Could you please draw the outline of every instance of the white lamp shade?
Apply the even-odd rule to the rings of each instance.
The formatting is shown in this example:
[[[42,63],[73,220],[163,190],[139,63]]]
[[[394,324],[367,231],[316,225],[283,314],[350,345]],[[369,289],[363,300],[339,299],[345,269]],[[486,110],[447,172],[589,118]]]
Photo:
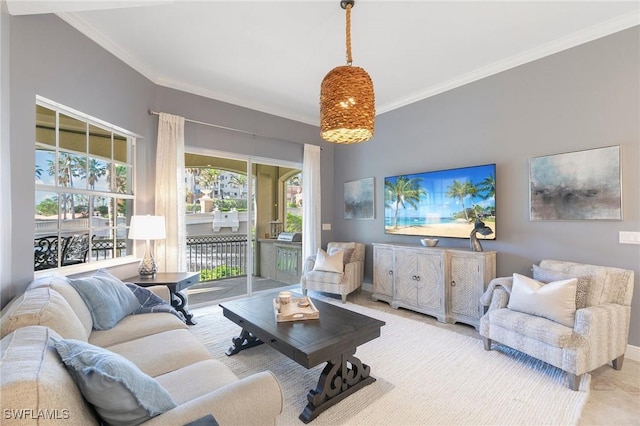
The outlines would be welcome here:
[[[157,240],[166,238],[165,216],[137,215],[131,216],[130,228],[128,234],[128,238],[134,240]]]

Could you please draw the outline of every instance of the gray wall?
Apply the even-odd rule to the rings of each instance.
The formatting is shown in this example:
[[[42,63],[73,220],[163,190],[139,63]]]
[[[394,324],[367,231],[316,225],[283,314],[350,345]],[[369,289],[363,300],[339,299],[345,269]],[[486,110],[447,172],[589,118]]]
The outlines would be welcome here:
[[[323,241],[417,242],[417,237],[393,237],[384,234],[382,220],[383,178],[391,175],[489,163],[497,163],[497,209],[499,228],[496,241],[482,242],[486,250],[498,250],[498,274],[527,273],[534,262],[548,258],[632,268],[639,278],[640,246],[618,244],[618,231],[640,231],[640,137],[638,125],[640,84],[639,31],[637,27],[522,66],[377,117],[376,136],[372,141],[354,146],[336,146],[319,141],[318,128],[155,85],[53,15],[9,17],[3,11],[2,64],[2,139],[4,155],[7,110],[10,115],[11,199],[11,234],[2,233],[2,253],[11,252],[11,271],[2,270],[1,305],[24,288],[33,278],[32,263],[33,218],[27,213],[33,211],[33,175],[34,105],[36,93],[144,136],[138,148],[140,177],[138,213],[152,211],[157,117],[148,115],[148,108],[280,138],[295,143],[229,134],[221,130],[188,124],[185,133],[189,145],[291,161],[302,161],[302,143],[322,145],[323,199],[322,222],[333,223],[333,231],[323,233]],[[624,221],[532,222],[528,221],[528,157],[620,144],[623,160]],[[369,176],[376,176],[376,219],[372,221],[343,221],[343,182]],[[630,343],[640,346],[640,285],[635,286]],[[10,105],[6,106],[6,29],[10,26]],[[371,245],[367,245],[366,280],[372,279]],[[442,240],[441,245],[467,247],[468,240]]]
[[[33,210],[34,178],[35,98],[39,95],[136,133],[142,137],[137,145],[137,214],[152,212],[154,207],[155,157],[157,117],[148,113],[150,109],[184,116],[188,118],[246,130],[275,138],[271,139],[239,135],[190,123],[185,126],[186,144],[218,150],[302,163],[303,143],[323,145],[321,161],[326,178],[323,182],[323,221],[329,221],[333,212],[332,194],[333,182],[333,147],[321,141],[317,127],[304,124],[189,94],[157,86],[54,15],[8,16],[5,10],[2,14],[3,90],[8,76],[10,83],[9,105],[4,104],[6,91],[2,90],[3,110],[3,155],[8,142],[12,166],[9,179],[2,178],[3,189],[9,180],[11,203],[11,234],[2,232],[2,253],[11,252],[11,270],[7,271],[3,264],[0,303],[3,307],[9,299],[23,290],[33,278]],[[5,112],[11,116],[10,140],[4,136]],[[10,50],[9,73],[5,73],[5,48],[7,44]],[[325,232],[323,238],[332,239],[332,232]],[[9,37],[5,38],[5,28],[10,28]]]
[[[635,288],[632,312],[630,343],[640,346],[640,245],[618,244],[618,231],[640,231],[640,135],[639,131],[640,103],[640,29],[636,27],[473,83],[376,117],[376,135],[372,141],[354,146],[337,148],[335,155],[335,199],[342,200],[344,182],[371,176],[376,178],[376,220],[344,220],[341,202],[335,202],[335,233],[340,239],[366,242],[401,242],[418,243],[418,237],[384,235],[383,222],[383,188],[385,176],[492,163],[497,164],[497,240],[481,242],[485,250],[497,250],[498,276],[507,276],[515,272],[528,274],[532,264],[546,258],[620,267],[635,270]],[[528,163],[529,157],[601,147],[620,144],[622,152],[624,221],[531,222],[528,213]],[[468,239],[442,239],[441,246],[468,247]],[[372,282],[372,247],[367,245],[366,281]]]

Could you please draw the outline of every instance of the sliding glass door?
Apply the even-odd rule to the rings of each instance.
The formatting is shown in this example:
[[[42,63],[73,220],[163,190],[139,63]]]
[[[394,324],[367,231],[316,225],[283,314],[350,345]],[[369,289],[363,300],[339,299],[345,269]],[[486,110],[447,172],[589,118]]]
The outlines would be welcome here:
[[[197,306],[299,283],[302,265],[301,252],[301,207],[302,202],[300,165],[279,163],[272,160],[239,157],[231,154],[199,149],[187,149],[185,156],[186,214],[187,254],[189,271],[201,271],[200,283],[190,288],[188,292],[190,307]]]

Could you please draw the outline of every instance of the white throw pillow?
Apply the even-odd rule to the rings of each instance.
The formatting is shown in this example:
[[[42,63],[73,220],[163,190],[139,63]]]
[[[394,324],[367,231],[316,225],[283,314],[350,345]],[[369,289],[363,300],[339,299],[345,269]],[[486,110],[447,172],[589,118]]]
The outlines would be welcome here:
[[[343,251],[338,251],[331,255],[330,255],[325,251],[319,248],[317,252],[316,259],[313,270],[316,271],[322,271],[339,273],[343,272]]]
[[[545,284],[531,278],[515,273],[514,273],[511,293],[508,305],[509,309],[534,315],[543,317],[569,327],[573,327],[575,322],[575,314],[576,308],[575,303],[577,284],[577,279],[575,278],[552,282]]]

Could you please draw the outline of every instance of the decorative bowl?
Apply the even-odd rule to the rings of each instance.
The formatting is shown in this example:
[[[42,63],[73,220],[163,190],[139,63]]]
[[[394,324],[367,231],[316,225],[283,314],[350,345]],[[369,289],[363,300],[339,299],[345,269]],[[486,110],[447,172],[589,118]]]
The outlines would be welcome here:
[[[419,240],[423,246],[431,247],[435,247],[438,243],[439,241],[438,239],[428,238],[424,238]]]

